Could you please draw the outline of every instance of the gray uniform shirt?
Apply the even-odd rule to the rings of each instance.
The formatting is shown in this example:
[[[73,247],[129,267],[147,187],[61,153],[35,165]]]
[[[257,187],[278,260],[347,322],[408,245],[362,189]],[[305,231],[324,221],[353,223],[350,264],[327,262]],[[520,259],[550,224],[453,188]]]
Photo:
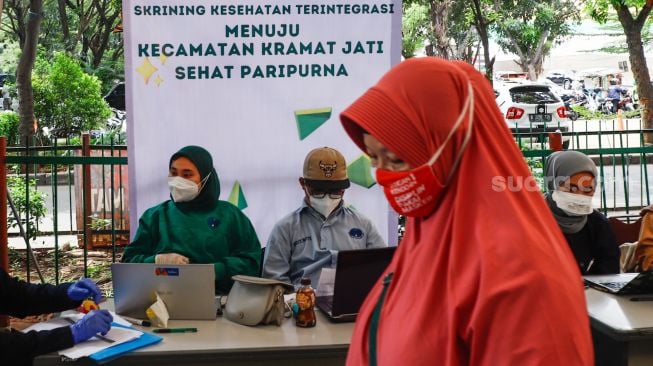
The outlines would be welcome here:
[[[266,247],[263,268],[263,277],[289,282],[298,287],[302,277],[310,277],[314,288],[317,285],[322,268],[335,266],[338,251],[345,250],[386,247],[387,245],[381,237],[372,222],[353,209],[344,206],[344,201],[327,219],[304,202],[302,206],[279,221],[273,228]]]

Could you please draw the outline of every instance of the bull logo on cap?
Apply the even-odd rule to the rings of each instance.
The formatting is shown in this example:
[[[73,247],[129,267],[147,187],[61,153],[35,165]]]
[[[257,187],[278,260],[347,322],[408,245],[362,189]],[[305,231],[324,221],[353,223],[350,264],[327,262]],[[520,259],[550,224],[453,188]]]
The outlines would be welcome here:
[[[332,176],[334,172],[337,168],[337,162],[332,163],[334,164],[329,164],[323,163],[320,159],[319,163],[319,167],[323,172],[325,177],[328,178],[332,177]]]

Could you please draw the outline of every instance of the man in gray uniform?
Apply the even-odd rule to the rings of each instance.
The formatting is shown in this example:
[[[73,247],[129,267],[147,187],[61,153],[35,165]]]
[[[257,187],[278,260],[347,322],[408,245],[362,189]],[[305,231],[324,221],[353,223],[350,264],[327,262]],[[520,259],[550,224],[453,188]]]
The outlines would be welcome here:
[[[352,208],[346,207],[343,201],[344,191],[350,186],[345,160],[341,153],[329,147],[313,149],[304,159],[303,176],[299,178],[299,183],[305,194],[301,206],[280,220],[273,229],[266,247],[263,268],[263,277],[270,278],[293,283],[297,288],[302,277],[310,277],[315,288],[322,268],[331,268],[335,266],[338,251],[382,247],[387,246],[370,220]]]

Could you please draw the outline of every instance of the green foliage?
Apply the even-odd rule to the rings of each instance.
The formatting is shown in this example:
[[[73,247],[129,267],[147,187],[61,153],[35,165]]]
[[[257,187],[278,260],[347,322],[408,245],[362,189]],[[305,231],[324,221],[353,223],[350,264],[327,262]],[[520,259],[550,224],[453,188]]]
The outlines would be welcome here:
[[[100,80],[102,84],[102,88],[101,92],[103,95],[109,92],[109,91],[117,81],[124,80],[124,60],[122,57],[116,61],[112,60],[108,60],[104,61],[100,64],[98,68],[94,69],[88,67],[84,70],[88,73],[95,76]]]
[[[579,119],[584,119],[588,120],[593,119],[604,119],[609,116],[606,115],[598,111],[592,111],[587,108],[583,106],[572,106],[572,110],[578,113],[579,115]]]
[[[16,70],[21,51],[18,43],[11,39],[6,36],[4,40],[0,40],[0,71],[7,74],[12,76],[15,75]]]
[[[112,221],[110,219],[100,218],[95,214],[88,217],[91,218],[91,222],[87,225],[93,230],[101,230],[106,229],[111,226]]]
[[[19,117],[17,113],[12,111],[2,111],[0,114],[0,135],[6,137],[8,145],[13,145],[19,143],[19,134],[18,127],[20,122]]]
[[[28,188],[24,177],[19,176],[7,177],[8,192],[18,212],[22,224],[25,225],[27,213],[29,212],[29,221],[30,225],[28,233],[28,237],[33,240],[38,234],[38,225],[47,212],[45,205],[45,194],[37,190],[35,180],[30,179]],[[18,226],[18,220],[11,212],[8,219],[9,227],[14,228]],[[29,191],[29,207],[27,194]]]
[[[503,50],[517,55],[521,53],[524,57],[519,61],[523,64],[527,63],[539,67],[553,45],[569,34],[571,22],[579,21],[579,11],[572,0],[548,0],[544,1],[528,0],[520,0],[518,1],[507,1],[499,2],[498,16],[493,28],[497,36],[497,42]],[[538,56],[537,51],[541,46],[542,51]]]
[[[528,166],[531,173],[537,182],[538,186],[542,189],[544,188],[544,181],[543,162],[542,158],[529,157],[527,158],[525,157],[524,159]],[[522,152],[534,150],[532,147],[520,142],[519,147]]]
[[[409,4],[405,4],[402,19],[402,56],[405,58],[413,57],[419,49],[423,48],[429,29],[429,9],[427,5],[418,3],[413,3]]]
[[[99,128],[111,114],[110,109],[100,94],[100,82],[97,77],[86,74],[77,62],[63,53],[57,53],[51,65],[42,59],[38,61],[34,71],[33,80],[35,107],[35,112],[41,126],[56,130],[58,136],[67,136],[71,134]]]
[[[87,270],[87,277],[92,278],[98,278],[102,277],[103,273],[105,275],[110,272],[110,263],[101,262],[99,263],[92,263],[88,265]]]
[[[572,110],[573,110],[579,114],[579,119],[592,120],[592,119],[607,120],[618,118],[616,113],[609,114],[605,114],[598,111],[592,111],[583,106],[572,106]],[[638,118],[641,116],[641,109],[636,110],[628,111],[623,112],[623,119]]]

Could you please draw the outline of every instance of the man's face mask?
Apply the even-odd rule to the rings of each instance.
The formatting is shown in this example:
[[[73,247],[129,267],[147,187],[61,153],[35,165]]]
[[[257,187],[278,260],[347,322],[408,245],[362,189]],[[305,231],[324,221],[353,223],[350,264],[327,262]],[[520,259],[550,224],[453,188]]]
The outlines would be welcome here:
[[[199,194],[204,185],[210,176],[210,172],[200,183],[199,185],[192,181],[188,179],[184,178],[180,176],[176,176],[168,177],[168,184],[170,192],[174,202],[187,202],[192,200],[196,198]]]
[[[313,196],[309,196],[309,202],[310,206],[321,214],[325,217],[328,217],[337,207],[341,203],[342,198],[336,198],[338,199],[331,198],[328,194],[325,197],[319,198]]]

